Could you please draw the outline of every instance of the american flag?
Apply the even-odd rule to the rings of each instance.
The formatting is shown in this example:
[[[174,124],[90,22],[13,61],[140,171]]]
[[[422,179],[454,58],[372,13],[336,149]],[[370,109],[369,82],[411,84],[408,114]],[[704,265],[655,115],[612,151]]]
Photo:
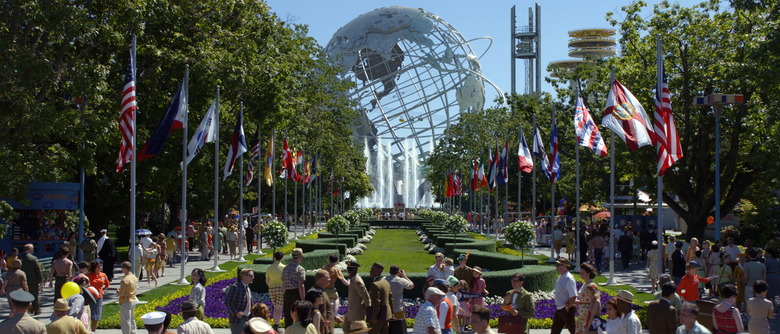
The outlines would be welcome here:
[[[252,148],[250,154],[247,172],[244,177],[244,184],[249,185],[253,179],[254,174],[256,166],[255,160],[257,159],[257,163],[259,166],[260,142],[259,137],[251,143]]]
[[[136,89],[133,70],[134,66],[132,53],[125,78],[125,82],[121,100],[120,117],[118,121],[118,126],[122,135],[122,140],[120,146],[119,154],[115,171],[119,174],[126,163],[131,163],[133,156],[133,135],[135,131],[135,127],[134,112],[137,108],[136,99]]]
[[[454,184],[453,195],[456,196],[462,196],[462,180],[460,176],[459,172],[456,171],[453,175],[453,186]]]
[[[672,113],[670,98],[670,94],[663,64],[660,64],[661,80],[657,84],[655,102],[655,111],[654,130],[657,142],[657,172],[658,176],[663,176],[666,170],[679,159],[683,157],[683,152]]]
[[[585,106],[582,98],[578,96],[574,121],[577,138],[580,146],[589,147],[595,154],[602,156],[607,156],[608,152],[604,141],[599,131],[597,126],[591,117],[588,110]]]

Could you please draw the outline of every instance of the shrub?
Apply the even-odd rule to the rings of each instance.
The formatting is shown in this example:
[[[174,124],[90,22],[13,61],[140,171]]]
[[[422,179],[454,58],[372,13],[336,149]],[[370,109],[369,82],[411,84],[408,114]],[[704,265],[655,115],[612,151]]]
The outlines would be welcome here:
[[[349,228],[350,223],[347,219],[339,215],[336,215],[328,220],[326,223],[326,230],[331,233],[338,235],[341,233],[346,232]]]
[[[287,244],[289,235],[286,226],[282,223],[278,221],[274,220],[266,224],[262,230],[261,235],[264,241],[271,248],[275,250],[281,248]]]

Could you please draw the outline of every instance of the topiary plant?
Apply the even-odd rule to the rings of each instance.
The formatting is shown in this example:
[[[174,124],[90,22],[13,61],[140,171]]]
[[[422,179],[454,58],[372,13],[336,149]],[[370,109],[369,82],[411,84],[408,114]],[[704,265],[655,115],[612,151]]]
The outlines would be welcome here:
[[[348,220],[342,216],[336,215],[328,220],[326,223],[326,230],[331,233],[338,236],[341,233],[346,232],[349,228],[350,224]]]
[[[524,259],[524,249],[533,242],[535,235],[534,226],[528,221],[525,220],[521,221],[517,221],[510,224],[504,230],[505,239],[513,245],[521,249],[521,254]]]
[[[261,233],[262,237],[270,248],[271,248],[275,251],[280,248],[286,245],[288,241],[288,231],[285,225],[278,221],[274,220],[266,224],[265,225]]]

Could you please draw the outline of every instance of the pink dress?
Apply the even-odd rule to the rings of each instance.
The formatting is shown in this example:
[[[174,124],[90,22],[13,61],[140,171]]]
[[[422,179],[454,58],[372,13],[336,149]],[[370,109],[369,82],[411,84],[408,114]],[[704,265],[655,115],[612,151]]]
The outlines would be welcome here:
[[[481,277],[473,280],[472,285],[471,293],[478,294],[483,294],[486,290],[486,281]],[[484,297],[476,297],[471,300],[472,307],[475,305],[484,305]]]

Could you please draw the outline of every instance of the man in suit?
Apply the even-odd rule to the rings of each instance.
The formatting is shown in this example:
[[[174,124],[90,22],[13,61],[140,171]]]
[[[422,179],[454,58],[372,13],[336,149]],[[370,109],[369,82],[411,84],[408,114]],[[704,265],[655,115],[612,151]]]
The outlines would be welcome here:
[[[335,327],[333,307],[330,301],[329,295],[325,293],[325,286],[329,285],[330,281],[330,275],[327,270],[320,269],[315,274],[315,285],[309,290],[315,290],[322,293],[323,303],[320,307],[320,311],[322,315],[325,329],[321,334],[332,334]]]
[[[251,298],[251,292],[249,286],[254,280],[254,274],[252,269],[242,269],[239,275],[240,280],[227,288],[225,295],[225,305],[228,309],[231,334],[240,334],[243,332],[246,322],[250,319],[252,303]]]
[[[367,319],[371,327],[370,334],[387,334],[389,330],[388,321],[392,319],[391,290],[390,285],[386,280],[382,279],[382,274],[384,266],[376,261],[371,267],[370,275],[372,282],[370,286],[369,294],[371,303],[371,307],[367,315]]]
[[[98,257],[103,261],[103,265],[102,269],[108,278],[109,282],[113,280],[114,274],[114,268],[117,258],[117,251],[115,246],[112,240],[107,237],[107,231],[108,230],[104,229],[100,231],[102,235],[101,239],[103,242],[99,246]]]
[[[41,314],[39,299],[39,287],[43,277],[40,265],[37,257],[33,255],[34,249],[33,245],[28,243],[24,245],[23,252],[18,258],[22,261],[21,269],[26,275],[29,292],[33,295],[34,299],[32,302],[32,310],[35,315]]]
[[[677,310],[673,307],[671,302],[674,297],[675,291],[675,287],[673,283],[669,282],[661,285],[661,299],[649,303],[647,309],[647,319],[655,319],[647,323],[650,334],[661,333],[672,333],[676,330],[678,321]]]
[[[342,327],[345,334],[350,332],[351,323],[357,321],[362,321],[366,315],[366,309],[371,306],[371,301],[366,287],[362,278],[359,276],[358,271],[360,264],[351,261],[347,263],[347,271],[350,278],[350,283],[348,287],[348,307]]]

